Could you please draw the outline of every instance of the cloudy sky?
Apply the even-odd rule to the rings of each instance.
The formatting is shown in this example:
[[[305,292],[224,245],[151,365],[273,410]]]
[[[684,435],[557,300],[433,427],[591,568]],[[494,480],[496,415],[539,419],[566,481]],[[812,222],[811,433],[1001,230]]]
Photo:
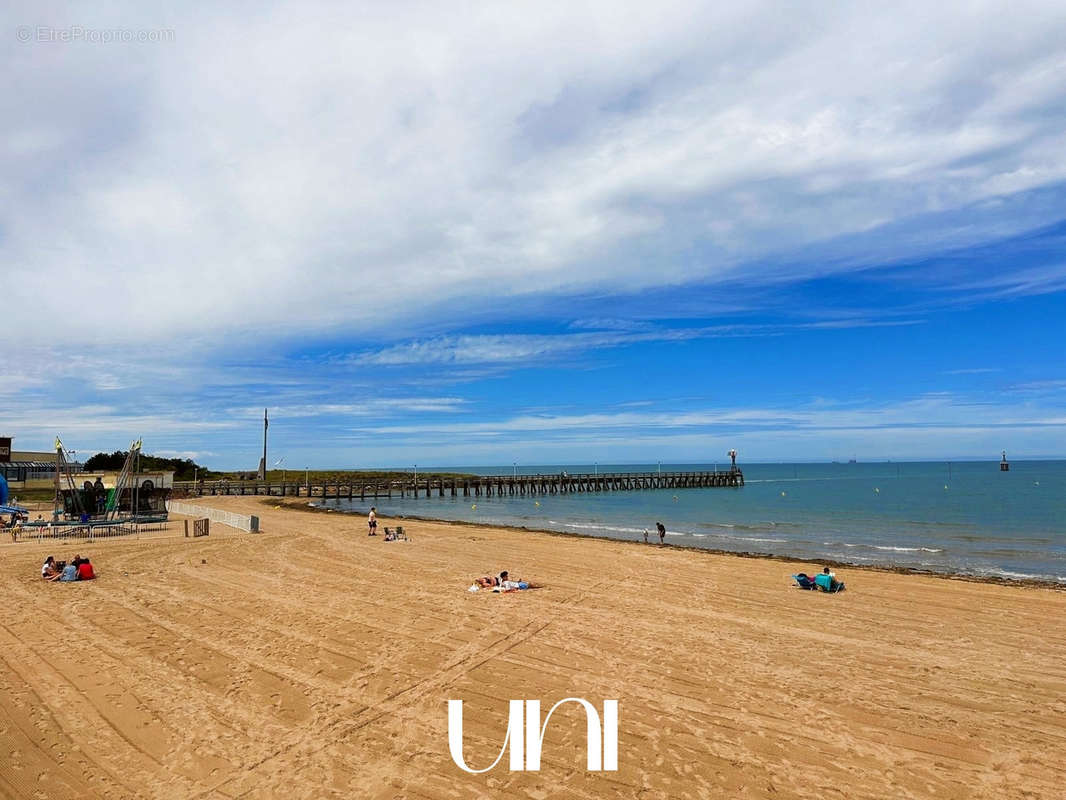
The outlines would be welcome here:
[[[161,11],[140,3],[8,3],[0,13],[4,90],[0,97],[0,283],[4,317],[0,425],[20,449],[48,449],[56,433],[80,453],[121,448],[142,435],[148,452],[188,455],[214,467],[255,467],[262,409],[271,408],[271,458],[293,468],[587,462],[716,461],[734,446],[745,460],[891,458],[1066,456],[1066,7],[1061,2],[864,4],[581,3],[182,3]]]

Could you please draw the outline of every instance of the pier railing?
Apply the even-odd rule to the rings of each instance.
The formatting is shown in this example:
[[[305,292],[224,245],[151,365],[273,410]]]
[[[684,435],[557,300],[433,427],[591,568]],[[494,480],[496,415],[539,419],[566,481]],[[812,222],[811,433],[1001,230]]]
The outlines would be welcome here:
[[[717,487],[739,487],[744,485],[743,472],[739,469],[710,471],[572,474],[502,475],[453,478],[403,479],[380,482],[366,482],[353,475],[352,480],[310,484],[298,481],[224,480],[174,482],[175,493],[190,496],[219,495],[252,495],[306,497],[329,499],[432,497],[490,497],[563,494],[569,493]]]

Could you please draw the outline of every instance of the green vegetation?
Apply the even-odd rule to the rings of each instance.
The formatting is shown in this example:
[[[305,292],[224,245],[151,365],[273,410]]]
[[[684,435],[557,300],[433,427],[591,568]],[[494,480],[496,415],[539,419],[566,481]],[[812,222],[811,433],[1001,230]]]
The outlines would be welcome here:
[[[164,471],[173,471],[175,480],[193,480],[194,476],[210,480],[220,477],[222,473],[211,471],[189,459],[166,458],[144,454],[140,456],[139,468],[141,472]],[[102,471],[117,471],[121,469],[128,455],[128,451],[116,451],[110,454],[97,453],[85,462],[84,469],[89,472]]]
[[[411,471],[357,470],[285,470],[276,469],[267,471],[267,481],[278,484],[284,480],[289,483],[302,483],[307,479],[314,485],[359,482],[368,484],[402,480],[410,481],[413,476]],[[188,459],[166,458],[142,454],[140,460],[140,471],[174,471],[174,481],[189,481],[200,479],[205,481],[224,480],[256,480],[256,470],[226,471],[211,470]],[[86,460],[84,467],[87,472],[120,470],[128,454],[126,451],[116,451],[110,454],[99,453]],[[418,472],[418,480],[459,479],[474,477],[463,473]]]
[[[19,489],[12,492],[13,496],[17,496],[19,505],[27,503],[49,502],[53,501],[55,495],[55,491],[53,487],[45,488]]]

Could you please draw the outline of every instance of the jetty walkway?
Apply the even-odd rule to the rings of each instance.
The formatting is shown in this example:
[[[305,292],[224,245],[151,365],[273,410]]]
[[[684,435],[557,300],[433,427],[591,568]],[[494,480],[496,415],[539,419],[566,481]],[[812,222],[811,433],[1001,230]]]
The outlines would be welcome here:
[[[353,475],[352,480],[310,484],[296,481],[227,480],[174,482],[175,493],[195,496],[212,495],[252,495],[306,497],[329,499],[432,497],[489,497],[564,494],[568,493],[718,487],[739,487],[744,485],[743,472],[737,468],[715,471],[572,474],[502,475],[390,480],[386,482],[366,482]]]

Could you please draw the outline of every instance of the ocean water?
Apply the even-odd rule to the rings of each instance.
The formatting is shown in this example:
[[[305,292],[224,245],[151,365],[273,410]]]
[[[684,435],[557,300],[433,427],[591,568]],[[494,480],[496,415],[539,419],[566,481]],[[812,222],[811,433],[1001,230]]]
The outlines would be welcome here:
[[[1066,582],[1066,461],[1012,462],[1010,472],[1000,472],[997,461],[942,463],[740,464],[746,479],[745,487],[584,493],[509,497],[381,498],[374,501],[330,501],[329,505],[364,513],[373,503],[384,516],[412,516],[518,526],[641,541],[646,527],[655,541],[655,522],[662,521],[668,530],[667,543],[720,550],[793,556],[813,563],[825,558],[846,563],[907,567],[946,572]],[[517,468],[517,474],[656,471],[659,465],[549,465]],[[453,471],[481,474],[511,474],[514,467],[449,467]],[[713,464],[662,464],[663,472],[713,469]]]

